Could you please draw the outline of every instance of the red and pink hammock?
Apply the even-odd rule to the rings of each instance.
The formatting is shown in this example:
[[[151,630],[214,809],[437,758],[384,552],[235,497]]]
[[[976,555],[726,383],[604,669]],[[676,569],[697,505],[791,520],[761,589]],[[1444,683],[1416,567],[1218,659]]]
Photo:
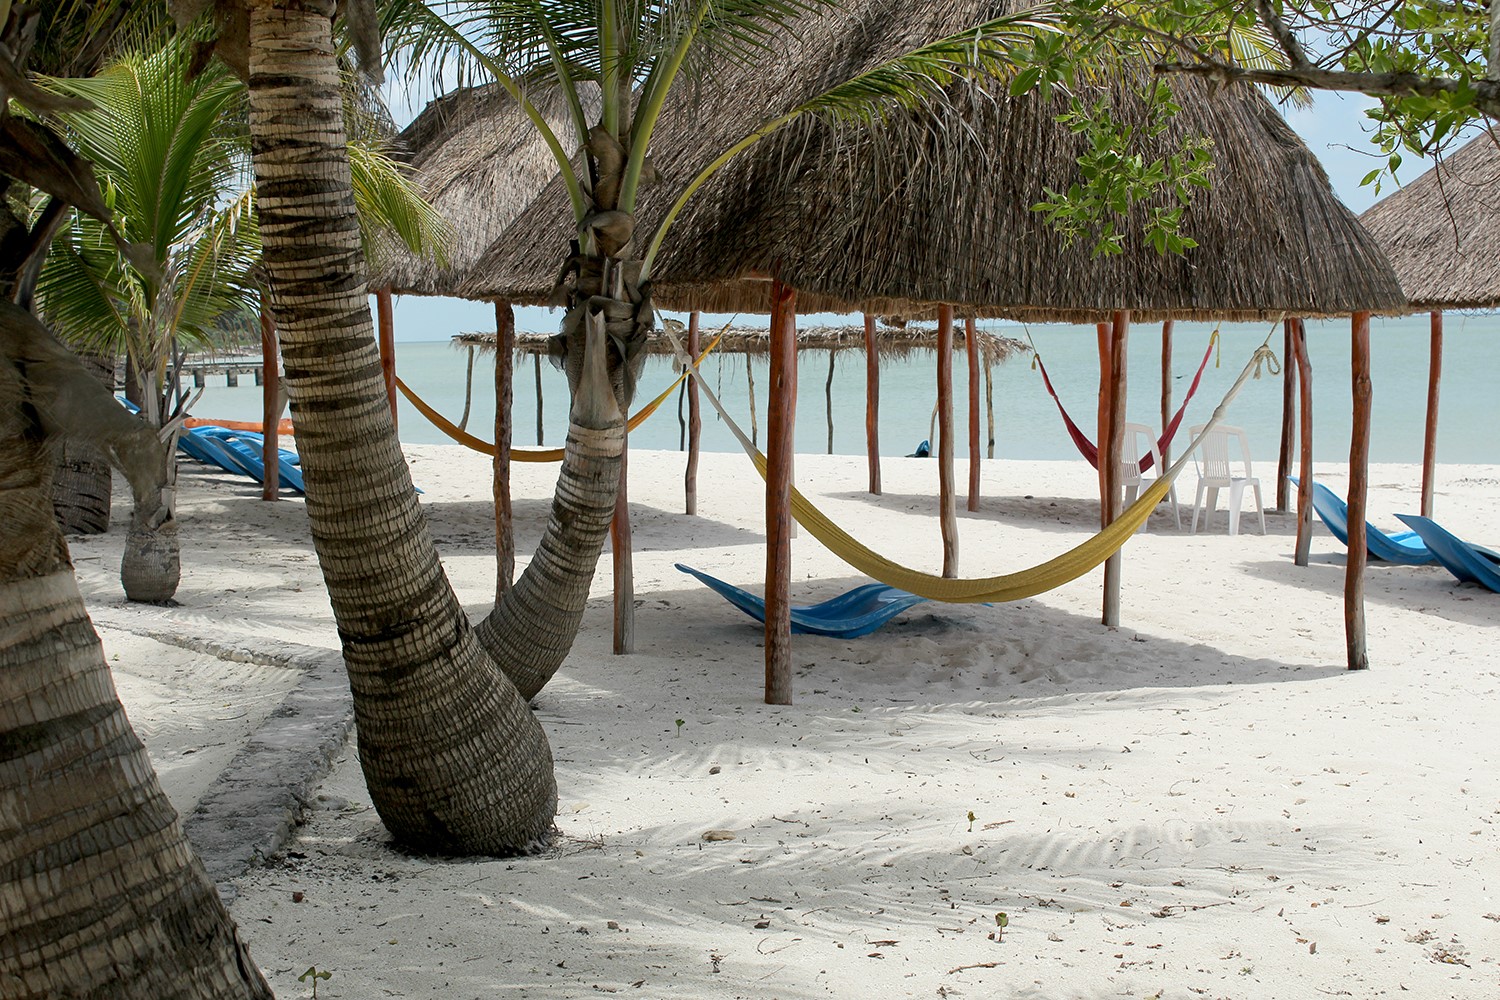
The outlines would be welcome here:
[[[1034,353],[1034,364],[1040,372],[1045,386],[1057,406],[1071,438],[1081,454],[1094,468],[1098,468],[1098,449],[1096,445],[1069,415],[1051,382],[1039,353]],[[1210,338],[1207,348],[1184,398],[1158,440],[1158,451],[1165,454],[1183,419],[1188,405],[1199,387],[1208,363],[1213,355],[1218,336],[1216,331]],[[1138,467],[1143,474],[1154,465],[1154,453],[1148,453],[1139,460]]]

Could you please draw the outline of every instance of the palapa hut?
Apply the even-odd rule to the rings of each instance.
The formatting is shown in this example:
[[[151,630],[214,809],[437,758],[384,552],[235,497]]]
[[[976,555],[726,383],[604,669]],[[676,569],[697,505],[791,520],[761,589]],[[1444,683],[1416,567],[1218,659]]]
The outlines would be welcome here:
[[[1368,311],[1396,307],[1400,288],[1378,248],[1334,195],[1321,166],[1259,92],[1241,87],[1218,92],[1187,79],[1172,81],[1184,111],[1145,156],[1163,155],[1189,136],[1207,136],[1213,142],[1214,182],[1183,213],[1183,231],[1199,245],[1184,258],[1158,255],[1133,223],[1124,233],[1122,254],[1096,257],[1087,241],[1070,245],[1030,207],[1075,180],[1085,141],[1056,120],[1068,108],[1064,97],[1010,99],[1002,82],[953,86],[944,100],[865,129],[843,130],[806,118],[750,148],[699,190],[680,218],[651,274],[658,301],[676,308],[771,311],[779,346],[772,365],[796,365],[786,307],[794,301],[807,310],[937,311],[949,331],[953,313],[1099,323],[1102,362],[1101,475],[1105,522],[1115,513],[1125,336],[1130,318],[1270,319],[1278,316],[1356,314],[1355,347],[1366,341]],[[894,56],[994,15],[1004,6],[973,1],[915,5],[899,0],[867,0],[808,18],[785,33],[784,49],[750,66],[725,65],[712,85],[672,103],[651,153],[671,182],[643,194],[636,233],[644,244],[681,190],[718,154],[762,121]],[[574,227],[559,186],[554,182],[476,265],[462,289],[467,296],[501,298],[543,295]],[[789,427],[771,428],[768,536],[773,553],[767,588],[767,674],[785,674],[787,654],[785,537]],[[1141,120],[1145,105],[1127,80],[1107,84],[1123,118]],[[951,466],[941,461],[945,537],[953,530]],[[1106,621],[1118,620],[1118,566],[1106,570]],[[1349,602],[1358,605],[1363,549],[1351,546]],[[1351,520],[1362,525],[1363,477],[1351,476]],[[1363,666],[1362,639],[1351,643],[1351,666]]]
[[[1405,312],[1430,312],[1430,374],[1424,451],[1421,513],[1432,516],[1437,418],[1441,370],[1442,312],[1449,309],[1492,309],[1500,307],[1500,134],[1488,127],[1455,153],[1421,176],[1368,209],[1359,219],[1386,253],[1399,279],[1406,301]]]

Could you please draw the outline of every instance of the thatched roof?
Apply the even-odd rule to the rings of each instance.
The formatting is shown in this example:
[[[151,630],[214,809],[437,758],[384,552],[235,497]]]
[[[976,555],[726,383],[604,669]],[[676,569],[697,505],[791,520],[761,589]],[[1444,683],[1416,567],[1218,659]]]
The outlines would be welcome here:
[[[879,327],[876,334],[878,355],[882,363],[903,359],[918,351],[935,351],[937,347],[936,329],[913,326],[899,328]],[[865,349],[863,328],[854,326],[819,327],[798,328],[797,337],[798,350],[836,351],[856,350],[863,354]],[[769,330],[764,329],[733,327],[726,331],[716,350],[717,354],[770,354]],[[1031,351],[1023,341],[977,329],[976,341],[982,361],[989,366],[1002,363],[1014,355]],[[520,354],[547,354],[552,336],[544,333],[516,332],[516,351]],[[453,338],[455,346],[477,346],[483,351],[494,351],[496,340],[495,333],[461,333]],[[675,351],[667,337],[655,337],[648,343],[647,354],[671,354]],[[953,347],[955,351],[966,350],[965,331],[959,327],[954,330]],[[717,329],[703,332],[704,346],[719,334]]]
[[[1453,308],[1494,308],[1500,305],[1500,134],[1488,129],[1431,170],[1367,210],[1360,219],[1391,260],[1412,310],[1425,311]]]
[[[448,252],[448,268],[442,269],[400,247],[380,246],[380,261],[370,287],[389,285],[396,294],[452,295],[468,270],[514,218],[558,172],[555,160],[533,125],[510,94],[495,84],[460,90],[432,101],[396,139],[393,154],[415,169],[422,193],[453,226],[455,240]],[[578,144],[567,121],[565,103],[558,91],[535,89],[527,93],[569,150]]]
[[[839,135],[829,126],[807,121],[759,143],[701,189],[672,232],[655,272],[657,299],[677,309],[764,311],[768,306],[767,274],[778,273],[799,292],[799,310],[920,312],[935,302],[953,302],[965,311],[1039,319],[1090,320],[1112,309],[1130,308],[1140,317],[1272,319],[1283,311],[1308,316],[1390,307],[1401,295],[1381,253],[1335,196],[1320,165],[1261,94],[1245,87],[1216,94],[1192,80],[1174,80],[1184,108],[1168,139],[1203,133],[1214,141],[1214,188],[1197,194],[1183,229],[1201,245],[1183,258],[1164,258],[1133,232],[1122,255],[1097,259],[1086,242],[1069,246],[1031,209],[1048,187],[1065,189],[1075,177],[1083,140],[1056,122],[1066,98],[1010,100],[1000,84],[956,88],[951,103],[856,134]],[[859,0],[787,33],[783,51],[750,67],[724,67],[714,85],[672,101],[651,154],[671,181],[643,194],[638,233],[650,234],[667,206],[705,163],[769,113],[779,112],[888,57],[991,16],[995,5],[977,0],[914,4],[906,0]],[[550,185],[476,265],[463,294],[531,301],[545,294],[573,227],[559,187]],[[1141,114],[1141,100],[1117,92],[1126,116]]]

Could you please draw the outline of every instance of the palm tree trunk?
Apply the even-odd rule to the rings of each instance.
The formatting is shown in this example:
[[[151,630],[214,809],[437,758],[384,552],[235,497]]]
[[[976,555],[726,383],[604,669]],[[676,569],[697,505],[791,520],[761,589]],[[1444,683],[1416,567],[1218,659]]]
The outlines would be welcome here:
[[[338,74],[330,32],[335,0],[276,0],[251,6],[250,93],[252,145],[268,285],[282,337],[285,376],[307,487],[307,514],[343,645],[356,711],[362,767],[379,814],[396,838],[417,849],[464,854],[497,854],[528,850],[549,835],[557,803],[552,757],[544,734],[520,695],[481,648],[444,574],[396,438],[368,309],[360,236],[350,185]]]
[[[63,534],[99,534],[108,531],[111,507],[112,475],[107,455],[96,445],[88,441],[75,440],[62,442],[53,477],[52,499],[55,517]],[[115,357],[89,353],[82,353],[77,356],[83,365],[111,394],[114,390]]]
[[[132,513],[121,561],[121,583],[128,601],[148,603],[166,603],[172,601],[180,581],[180,540],[175,515],[175,433],[165,443],[156,438],[151,456],[152,477],[145,489],[133,489]]]
[[[62,996],[135,1000],[255,1000],[272,996],[183,831],[118,700],[99,641],[87,617],[50,501],[50,461],[42,442],[60,430],[75,402],[23,380],[20,363],[35,337],[47,337],[30,315],[7,303],[0,306],[0,504],[7,515],[0,519],[0,818],[0,961],[7,997],[29,1000]],[[45,365],[26,365],[27,378]],[[118,409],[106,394],[101,405]]]

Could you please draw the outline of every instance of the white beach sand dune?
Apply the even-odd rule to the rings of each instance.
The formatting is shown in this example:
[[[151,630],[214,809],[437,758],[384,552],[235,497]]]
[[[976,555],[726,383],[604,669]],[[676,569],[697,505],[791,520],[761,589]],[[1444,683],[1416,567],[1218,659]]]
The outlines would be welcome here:
[[[1125,548],[1123,628],[1099,626],[1099,572],[1032,600],[995,607],[920,605],[867,639],[795,638],[795,706],[762,705],[760,628],[672,566],[680,560],[754,590],[764,574],[763,488],[742,456],[704,455],[697,519],[681,516],[681,456],[632,453],[638,652],[611,656],[607,555],[573,656],[535,704],[557,755],[562,839],[548,856],[488,861],[414,857],[392,846],[369,802],[352,748],[336,765],[299,836],[283,857],[236,880],[235,918],[281,997],[305,996],[308,965],[333,971],[319,997],[951,997],[1500,997],[1500,777],[1493,766],[1500,695],[1500,596],[1455,583],[1442,568],[1371,565],[1367,585],[1371,671],[1343,671],[1343,549],[1318,525],[1311,567],[1292,566],[1293,517],[1267,514],[1268,535],[1226,536],[1222,511],[1211,533],[1178,534],[1164,510]],[[184,607],[162,612],[186,632],[336,647],[300,501],[261,505],[252,486],[187,467],[183,473]],[[1029,566],[1080,542],[1095,530],[1094,473],[1082,463],[985,462],[983,510],[960,514],[963,572],[980,576]],[[933,462],[887,459],[884,497],[865,495],[862,460],[800,455],[799,486],[872,547],[928,571],[940,566]],[[406,449],[456,590],[477,615],[489,601],[494,576],[487,459],[440,445]],[[1442,467],[1437,520],[1475,541],[1500,542],[1500,467]],[[863,581],[805,534],[795,542],[794,600],[814,602]],[[119,647],[149,684],[123,685],[128,703],[183,704],[193,679],[129,642]],[[553,468],[517,465],[517,545],[527,553],[546,523]],[[1384,528],[1418,505],[1418,469],[1379,465],[1372,470],[1371,519]],[[117,603],[117,537],[74,543],[89,603]],[[1318,465],[1319,478],[1341,492],[1344,467]]]

